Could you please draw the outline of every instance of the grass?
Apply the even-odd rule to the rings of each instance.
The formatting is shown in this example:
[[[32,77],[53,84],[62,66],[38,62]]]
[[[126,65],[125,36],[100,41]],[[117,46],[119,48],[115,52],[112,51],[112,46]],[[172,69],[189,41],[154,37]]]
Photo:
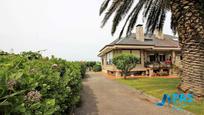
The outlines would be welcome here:
[[[162,99],[163,95],[164,94],[168,94],[170,95],[174,93],[179,93],[179,92],[176,87],[177,87],[178,83],[179,83],[180,79],[174,78],[175,79],[158,78],[141,78],[139,79],[126,79],[128,80],[121,79],[117,79],[118,82],[125,84],[134,88],[138,90],[144,91],[145,94],[151,95],[157,98]],[[194,102],[189,104],[182,109],[184,109],[196,114],[197,115],[204,115],[204,101],[195,101],[194,99]]]

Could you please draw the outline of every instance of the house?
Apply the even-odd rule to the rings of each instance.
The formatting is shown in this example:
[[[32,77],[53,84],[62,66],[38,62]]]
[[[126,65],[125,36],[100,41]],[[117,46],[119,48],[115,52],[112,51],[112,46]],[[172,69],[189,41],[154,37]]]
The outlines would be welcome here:
[[[112,59],[119,54],[124,53],[130,53],[134,55],[140,59],[140,61],[136,66],[135,68],[131,70],[130,74],[133,75],[143,75],[147,76],[162,75],[166,75],[175,74],[173,71],[173,66],[180,67],[180,63],[182,58],[181,53],[180,46],[179,48],[178,38],[170,35],[162,34],[161,32],[157,31],[152,35],[144,34],[143,27],[142,25],[137,25],[136,29],[136,33],[132,33],[132,34],[124,38],[117,39],[111,43],[103,47],[98,55],[101,59],[102,63],[102,70],[107,73],[112,74],[115,76],[119,76],[121,75],[121,71],[116,68],[112,63]]]

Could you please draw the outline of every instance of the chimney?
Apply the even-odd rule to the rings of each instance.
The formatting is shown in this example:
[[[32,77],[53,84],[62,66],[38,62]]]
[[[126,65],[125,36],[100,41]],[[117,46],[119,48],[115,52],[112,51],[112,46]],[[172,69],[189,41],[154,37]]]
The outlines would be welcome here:
[[[136,39],[140,41],[144,41],[144,34],[143,25],[140,24],[136,26]]]
[[[154,31],[155,38],[156,37],[158,39],[164,39],[163,34],[162,32],[157,29]]]

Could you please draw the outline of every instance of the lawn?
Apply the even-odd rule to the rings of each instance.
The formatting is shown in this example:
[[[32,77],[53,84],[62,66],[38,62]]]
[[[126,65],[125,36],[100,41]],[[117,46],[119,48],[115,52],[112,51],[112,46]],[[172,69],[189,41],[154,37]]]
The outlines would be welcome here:
[[[145,94],[151,95],[157,98],[162,99],[163,95],[164,94],[168,94],[170,95],[174,93],[178,93],[179,92],[176,87],[177,87],[178,83],[179,83],[180,79],[174,79],[156,78],[142,78],[138,79],[126,79],[128,80],[121,79],[117,79],[118,82],[125,84],[134,88],[138,90],[144,91]],[[193,103],[189,104],[183,108],[198,115],[204,115],[204,101],[194,101]]]

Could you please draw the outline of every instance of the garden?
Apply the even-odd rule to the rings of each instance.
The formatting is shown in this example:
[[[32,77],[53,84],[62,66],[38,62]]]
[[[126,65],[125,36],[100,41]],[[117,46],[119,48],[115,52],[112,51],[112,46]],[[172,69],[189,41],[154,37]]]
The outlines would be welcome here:
[[[10,54],[5,52],[1,52],[0,55],[0,114],[7,115],[11,114],[40,115],[63,114],[67,114],[71,113],[76,106],[80,100],[80,93],[82,86],[82,79],[85,75],[86,69],[85,63],[81,62],[69,62],[65,60],[52,56],[52,58],[44,57],[37,52],[24,52],[20,54]]]
[[[179,85],[180,79],[178,78],[172,78],[174,79],[166,78],[141,78],[137,79],[117,79],[117,81],[123,84],[127,85],[143,92],[147,94],[155,97],[162,100],[163,94],[168,94],[170,95],[174,93],[180,93],[177,88],[178,83]],[[186,104],[187,105],[181,108],[184,109],[196,114],[197,115],[203,115],[204,111],[204,100],[198,100],[194,99],[193,102],[194,103]]]

